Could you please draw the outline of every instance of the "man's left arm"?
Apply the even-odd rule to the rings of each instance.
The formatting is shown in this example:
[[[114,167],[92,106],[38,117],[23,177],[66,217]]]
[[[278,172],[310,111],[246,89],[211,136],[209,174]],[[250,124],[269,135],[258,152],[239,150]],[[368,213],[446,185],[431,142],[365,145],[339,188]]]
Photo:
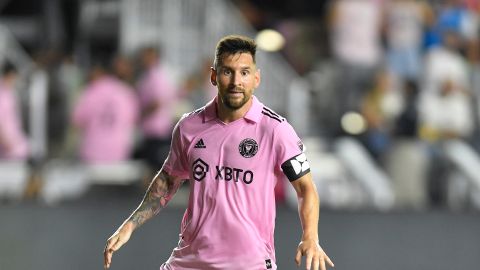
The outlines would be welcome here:
[[[319,245],[318,229],[319,211],[320,206],[318,194],[310,172],[291,182],[297,194],[298,202],[298,209],[303,232],[301,241],[297,249],[295,260],[299,267],[301,263],[302,256],[305,256],[305,269],[324,270],[326,269],[326,263],[332,267],[335,267],[331,260]]]

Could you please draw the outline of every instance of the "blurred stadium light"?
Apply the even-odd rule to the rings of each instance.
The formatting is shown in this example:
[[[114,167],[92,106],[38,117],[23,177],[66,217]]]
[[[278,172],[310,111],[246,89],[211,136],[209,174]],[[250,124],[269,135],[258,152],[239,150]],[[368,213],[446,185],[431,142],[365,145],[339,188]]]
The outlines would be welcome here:
[[[281,50],[285,44],[285,39],[279,32],[272,29],[264,29],[257,34],[255,38],[259,48],[266,51],[273,52]]]

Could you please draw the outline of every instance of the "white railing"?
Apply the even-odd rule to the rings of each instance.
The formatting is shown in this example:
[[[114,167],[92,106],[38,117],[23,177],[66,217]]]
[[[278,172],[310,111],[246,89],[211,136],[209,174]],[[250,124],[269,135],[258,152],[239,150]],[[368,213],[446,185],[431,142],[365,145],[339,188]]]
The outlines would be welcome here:
[[[384,171],[374,162],[366,150],[359,142],[352,138],[344,137],[346,138],[339,138],[334,145],[336,154],[357,181],[362,184],[369,196],[374,207],[379,210],[389,210],[393,208],[395,201],[395,195],[391,183],[391,181]]]
[[[177,79],[182,79],[182,74],[189,74],[200,66],[207,57],[213,60],[214,49],[217,41],[223,36],[229,34],[241,34],[254,37],[256,33],[252,26],[246,21],[238,9],[231,2],[222,0],[122,0],[120,12],[120,46],[123,53],[134,53],[141,47],[147,45],[155,45],[161,48],[164,61],[178,74]],[[256,93],[265,104],[282,114],[287,114],[287,95],[290,90],[291,83],[299,77],[296,73],[284,59],[277,53],[270,53],[259,50],[257,61],[262,73],[262,84]]]

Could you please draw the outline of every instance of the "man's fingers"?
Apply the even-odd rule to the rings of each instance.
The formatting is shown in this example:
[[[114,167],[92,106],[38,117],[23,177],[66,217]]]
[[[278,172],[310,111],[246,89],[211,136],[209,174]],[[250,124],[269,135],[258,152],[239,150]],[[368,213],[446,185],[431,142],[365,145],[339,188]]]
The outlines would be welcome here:
[[[327,267],[325,265],[325,257],[321,256],[319,262],[320,266],[320,270],[327,270]]]
[[[113,252],[111,249],[106,249],[104,253],[104,267],[107,268],[110,266],[111,262],[111,260]]]
[[[325,254],[325,258],[327,259],[325,259],[328,264],[332,267],[334,267],[334,264],[332,260]]]
[[[111,263],[111,259],[112,253],[108,251],[107,252],[106,258],[105,260],[104,267],[105,269],[109,268]]]
[[[110,243],[111,242],[107,241],[107,244],[104,249],[104,268],[107,268],[107,265],[109,261],[109,247]]]
[[[120,242],[118,236],[107,241],[107,244],[104,250],[104,268],[108,268],[110,267],[112,255],[114,251],[118,250],[119,247],[117,247],[119,242]]]
[[[307,251],[305,255],[306,257],[306,261],[305,259],[306,263],[305,268],[306,270],[310,270],[311,268],[313,256],[312,258],[312,252]]]
[[[112,252],[108,250],[107,249],[104,253],[104,269],[109,268],[111,261]]]
[[[295,261],[297,265],[298,268],[301,264],[301,260],[302,254],[300,249],[297,249],[297,252],[295,257]]]
[[[305,268],[303,269],[310,270],[327,270],[327,266],[335,267],[332,261],[323,250],[321,247],[314,248],[310,247],[303,247],[300,244],[296,251],[295,261],[298,267],[300,267],[302,262],[302,257],[305,256]]]
[[[313,260],[313,270],[319,270],[319,265],[320,267],[323,261],[322,261],[320,256],[320,260],[318,256],[315,256]],[[324,270],[323,266],[321,269]]]

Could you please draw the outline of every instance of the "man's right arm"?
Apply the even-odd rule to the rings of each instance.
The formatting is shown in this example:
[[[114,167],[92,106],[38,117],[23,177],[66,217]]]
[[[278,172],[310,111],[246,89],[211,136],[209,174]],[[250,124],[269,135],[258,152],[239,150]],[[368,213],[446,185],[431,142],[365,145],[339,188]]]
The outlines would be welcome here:
[[[109,268],[111,263],[111,259],[114,252],[127,242],[134,230],[143,224],[152,217],[159,213],[168,203],[172,199],[173,195],[177,192],[183,181],[180,178],[171,176],[162,169],[155,177],[152,181],[141,203],[135,211],[130,215],[107,241],[104,251],[104,268]]]

